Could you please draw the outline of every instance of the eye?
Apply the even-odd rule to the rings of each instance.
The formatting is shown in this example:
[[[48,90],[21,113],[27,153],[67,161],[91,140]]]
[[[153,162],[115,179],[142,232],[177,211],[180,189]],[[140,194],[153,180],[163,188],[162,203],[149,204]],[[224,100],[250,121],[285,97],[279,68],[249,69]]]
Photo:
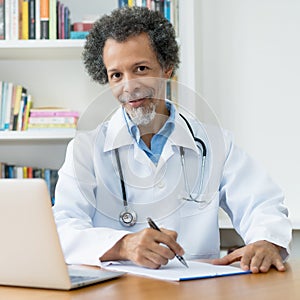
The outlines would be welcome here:
[[[137,69],[138,72],[142,72],[142,73],[150,69],[146,66],[138,66]]]
[[[113,80],[117,80],[121,78],[121,73],[114,73],[112,74],[111,74],[110,78]]]

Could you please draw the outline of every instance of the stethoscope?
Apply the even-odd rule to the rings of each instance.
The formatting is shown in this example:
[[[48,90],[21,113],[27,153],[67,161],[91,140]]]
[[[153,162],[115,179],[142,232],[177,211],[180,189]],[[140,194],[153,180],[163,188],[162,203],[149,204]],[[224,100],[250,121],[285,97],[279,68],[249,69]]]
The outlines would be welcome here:
[[[180,146],[180,151],[181,163],[183,171],[184,180],[185,188],[187,193],[187,197],[183,197],[183,200],[189,201],[193,201],[197,203],[202,203],[203,201],[198,199],[201,193],[203,186],[203,182],[205,167],[206,160],[207,150],[205,143],[199,138],[195,137],[194,133],[191,126],[185,117],[181,113],[180,115],[186,123],[197,146],[202,152],[201,170],[200,179],[200,183],[197,195],[196,196],[192,196],[191,190],[187,179],[187,175],[185,161],[185,155],[184,150],[182,146]],[[115,151],[116,160],[119,174],[122,192],[124,210],[119,214],[119,220],[122,225],[127,227],[135,225],[137,221],[137,213],[133,210],[129,208],[128,204],[126,191],[125,186],[123,173],[121,165],[119,153],[118,148],[116,148]]]

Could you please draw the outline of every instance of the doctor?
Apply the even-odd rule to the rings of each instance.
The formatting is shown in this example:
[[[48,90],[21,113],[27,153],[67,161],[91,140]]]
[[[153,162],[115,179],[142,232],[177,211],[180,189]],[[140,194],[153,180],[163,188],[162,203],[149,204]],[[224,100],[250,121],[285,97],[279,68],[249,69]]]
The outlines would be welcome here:
[[[291,227],[283,201],[284,197],[281,191],[258,165],[234,144],[229,133],[190,119],[181,117],[172,103],[164,99],[164,81],[172,76],[179,64],[178,47],[172,25],[159,14],[142,7],[118,9],[97,21],[87,39],[83,57],[87,71],[94,80],[102,84],[108,83],[115,97],[120,103],[120,107],[111,118],[90,132],[79,133],[68,146],[65,161],[60,171],[56,191],[56,202],[53,208],[58,230],[67,263],[100,265],[101,261],[114,260],[130,260],[139,265],[154,268],[164,265],[177,254],[189,259],[207,258],[218,264],[228,264],[240,260],[242,268],[254,272],[267,272],[272,265],[279,271],[285,271],[284,261],[288,256],[291,237]],[[235,228],[245,242],[245,246],[220,259],[219,254],[220,244],[218,222],[218,210],[221,206],[229,215]],[[151,217],[161,227],[161,232],[148,228],[147,217]]]

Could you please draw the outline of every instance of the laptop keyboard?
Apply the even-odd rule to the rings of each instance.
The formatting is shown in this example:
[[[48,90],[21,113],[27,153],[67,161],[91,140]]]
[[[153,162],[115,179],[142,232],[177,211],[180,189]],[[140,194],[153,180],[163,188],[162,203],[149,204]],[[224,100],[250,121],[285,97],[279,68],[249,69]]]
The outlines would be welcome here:
[[[71,275],[70,278],[71,282],[74,283],[84,282],[92,280],[99,278],[100,277],[94,276],[83,276]]]

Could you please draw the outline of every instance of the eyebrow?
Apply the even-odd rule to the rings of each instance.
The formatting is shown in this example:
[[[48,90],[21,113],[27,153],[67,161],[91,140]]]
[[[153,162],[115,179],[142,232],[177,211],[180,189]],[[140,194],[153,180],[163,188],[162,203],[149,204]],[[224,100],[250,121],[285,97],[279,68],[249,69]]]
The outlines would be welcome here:
[[[139,61],[133,64],[133,67],[145,64],[149,64],[150,62],[147,60],[141,60],[143,61]],[[108,69],[107,68],[107,72],[114,72],[118,71],[116,72],[120,71],[118,69],[113,67],[114,68]]]

